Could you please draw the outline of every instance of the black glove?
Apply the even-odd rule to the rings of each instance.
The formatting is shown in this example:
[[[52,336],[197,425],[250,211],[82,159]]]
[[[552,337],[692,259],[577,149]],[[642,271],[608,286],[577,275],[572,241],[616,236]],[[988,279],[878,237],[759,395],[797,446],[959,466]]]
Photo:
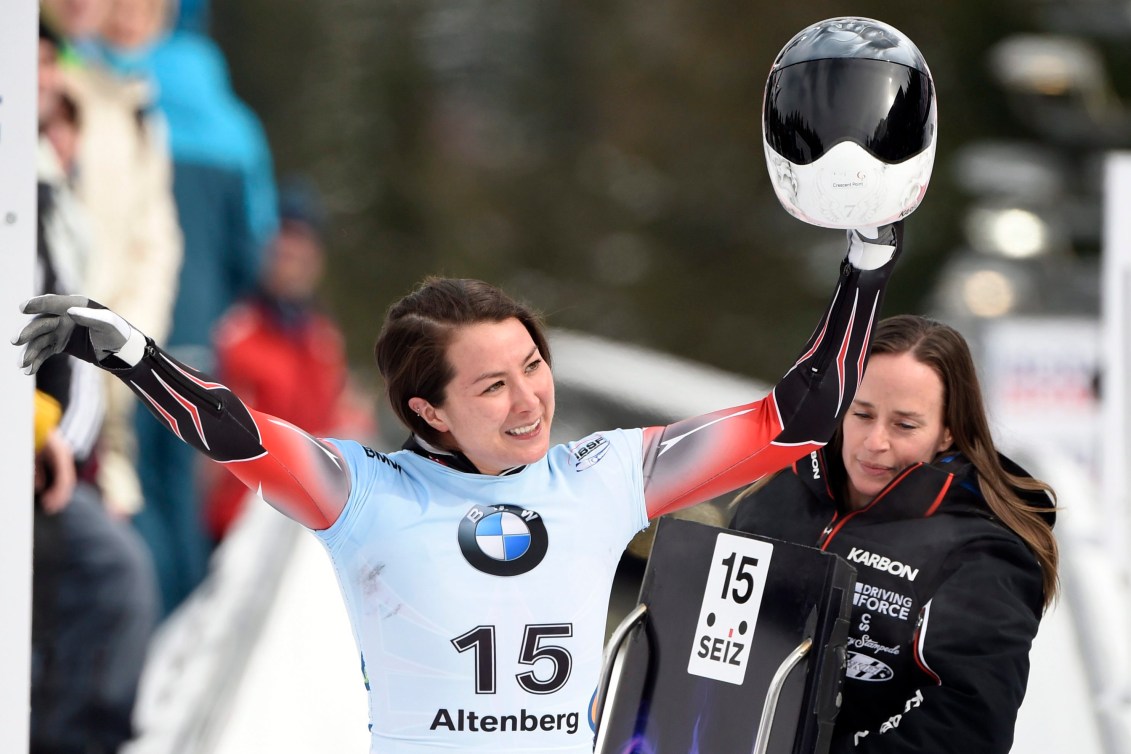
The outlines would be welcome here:
[[[13,345],[26,345],[21,365],[26,374],[35,374],[47,359],[59,353],[67,353],[80,359],[108,368],[123,368],[137,365],[144,353],[145,337],[121,317],[100,304],[82,296],[47,294],[30,299],[21,305],[21,312],[36,315],[13,341]]]

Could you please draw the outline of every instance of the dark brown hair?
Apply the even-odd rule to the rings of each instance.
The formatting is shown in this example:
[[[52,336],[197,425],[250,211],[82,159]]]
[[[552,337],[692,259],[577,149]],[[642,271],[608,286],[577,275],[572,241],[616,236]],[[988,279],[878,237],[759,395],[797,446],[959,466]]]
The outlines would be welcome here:
[[[950,430],[954,447],[970,460],[976,469],[982,494],[995,517],[1024,540],[1036,557],[1042,569],[1045,605],[1050,604],[1058,589],[1058,546],[1045,516],[1051,508],[1032,504],[1023,498],[1023,493],[1044,493],[1055,502],[1055,496],[1050,486],[1040,480],[1011,473],[1004,468],[994,444],[974,363],[967,341],[952,327],[925,317],[910,315],[898,315],[880,321],[870,348],[870,355],[908,353],[918,361],[930,367],[939,377],[943,386],[944,425]]]
[[[541,317],[531,308],[515,300],[498,288],[480,280],[428,277],[412,292],[393,304],[389,309],[375,346],[375,356],[393,410],[404,425],[427,442],[438,447],[446,447],[445,434],[437,431],[408,407],[408,400],[419,396],[437,408],[444,404],[448,384],[454,375],[454,370],[447,358],[447,350],[458,328],[484,322],[501,322],[514,317],[526,328],[546,364],[551,366],[551,356]]]

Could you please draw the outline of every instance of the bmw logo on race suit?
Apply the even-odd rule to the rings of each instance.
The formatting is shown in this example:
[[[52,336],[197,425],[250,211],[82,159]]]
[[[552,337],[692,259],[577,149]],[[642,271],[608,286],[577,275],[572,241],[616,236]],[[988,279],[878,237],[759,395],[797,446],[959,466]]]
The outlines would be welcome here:
[[[541,516],[532,511],[508,503],[488,506],[475,505],[471,507],[460,521],[458,539],[462,554],[470,565],[482,572],[497,576],[515,576],[529,572],[541,562],[548,548],[548,535]]]

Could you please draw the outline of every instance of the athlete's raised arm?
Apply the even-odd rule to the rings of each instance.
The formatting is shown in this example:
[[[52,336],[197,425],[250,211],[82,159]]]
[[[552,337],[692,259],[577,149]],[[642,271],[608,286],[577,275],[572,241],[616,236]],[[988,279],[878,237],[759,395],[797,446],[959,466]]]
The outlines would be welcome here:
[[[341,513],[349,493],[349,475],[343,459],[334,448],[285,421],[249,408],[225,386],[173,359],[123,318],[82,296],[43,295],[24,302],[23,313],[36,315],[13,343],[26,346],[22,365],[30,375],[50,356],[63,351],[111,372],[124,381],[154,415],[182,440],[223,465],[280,512],[312,529],[327,529]]]
[[[644,431],[644,463],[645,497],[650,518],[709,499],[752,482],[797,460],[828,442],[844,409],[851,403],[865,366],[869,343],[881,307],[883,292],[902,246],[902,221],[880,228],[875,235],[867,237],[860,231],[847,230],[849,247],[831,303],[795,364],[764,399],[660,427],[649,427]]]

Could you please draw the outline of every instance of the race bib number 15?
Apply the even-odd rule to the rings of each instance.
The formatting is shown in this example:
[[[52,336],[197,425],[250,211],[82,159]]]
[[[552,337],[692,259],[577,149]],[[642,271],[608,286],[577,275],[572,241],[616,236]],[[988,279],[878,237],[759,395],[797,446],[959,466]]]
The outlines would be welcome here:
[[[743,684],[752,641],[774,545],[764,541],[720,533],[717,537],[688,666],[690,674],[739,685]]]

